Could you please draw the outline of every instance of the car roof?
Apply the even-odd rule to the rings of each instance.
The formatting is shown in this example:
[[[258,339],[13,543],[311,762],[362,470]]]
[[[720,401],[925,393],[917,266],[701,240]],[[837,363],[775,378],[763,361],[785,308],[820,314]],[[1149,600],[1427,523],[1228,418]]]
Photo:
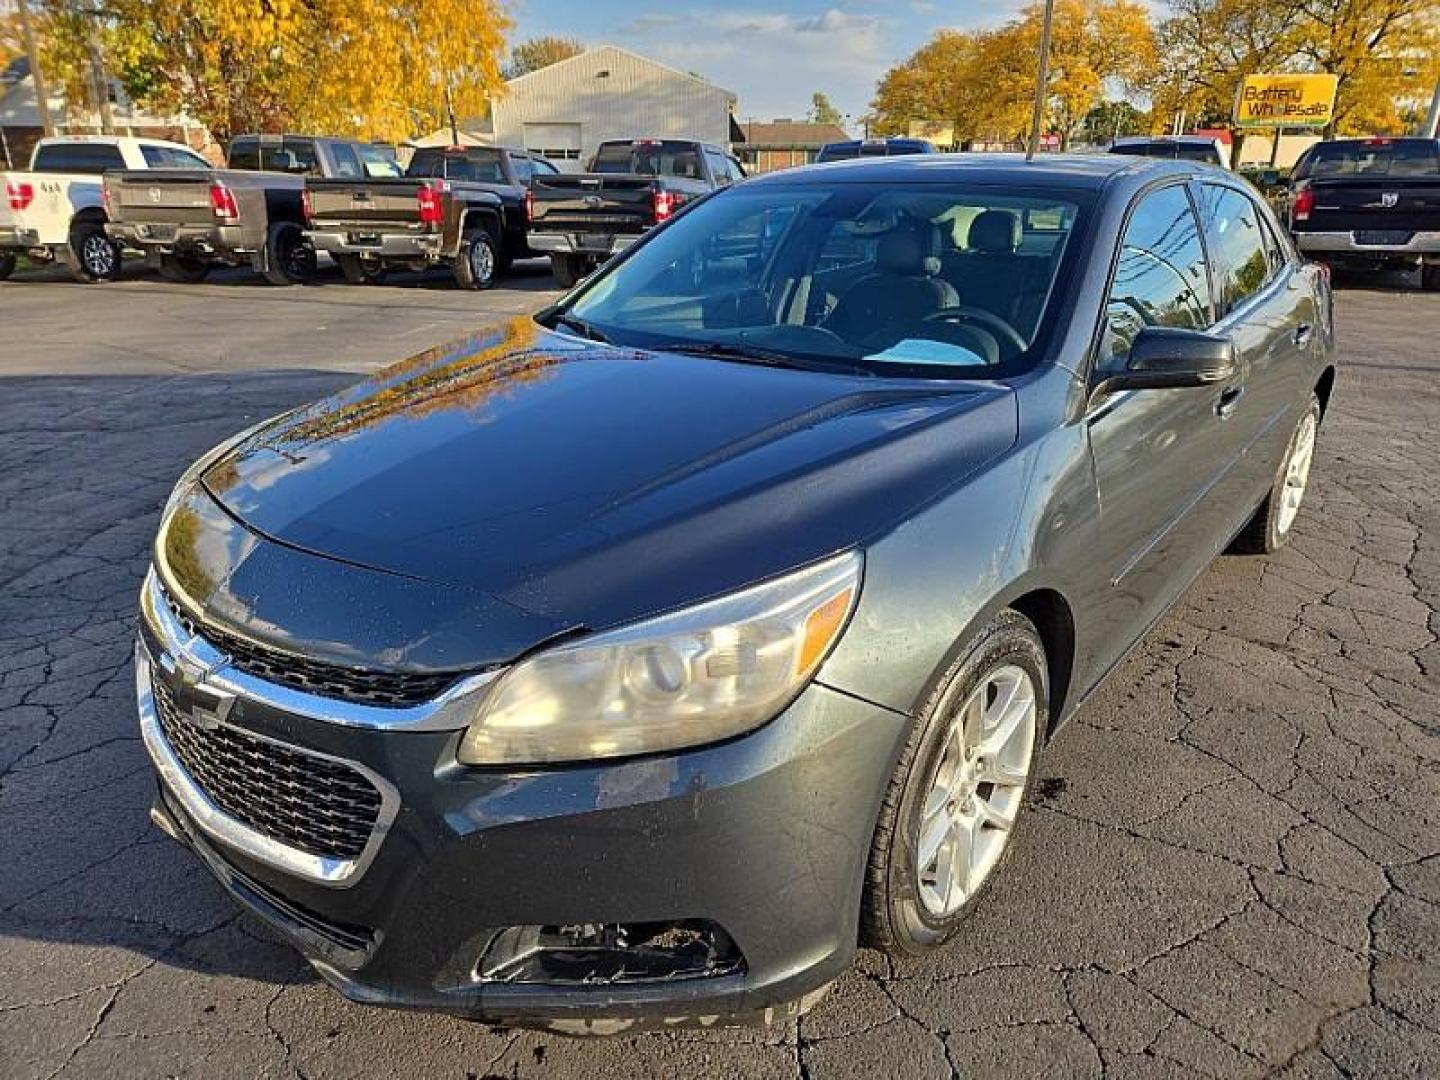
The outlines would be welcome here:
[[[180,142],[143,136],[89,135],[70,134],[44,137],[36,141],[36,147],[60,145],[154,146],[185,150],[203,157],[203,152]]]
[[[1197,163],[1116,155],[1041,154],[1028,162],[1022,154],[941,153],[933,154],[860,158],[815,164],[768,174],[746,181],[746,186],[771,183],[802,183],[823,178],[859,182],[931,182],[957,180],[988,184],[1097,189],[1119,174],[1153,175],[1194,172]]]

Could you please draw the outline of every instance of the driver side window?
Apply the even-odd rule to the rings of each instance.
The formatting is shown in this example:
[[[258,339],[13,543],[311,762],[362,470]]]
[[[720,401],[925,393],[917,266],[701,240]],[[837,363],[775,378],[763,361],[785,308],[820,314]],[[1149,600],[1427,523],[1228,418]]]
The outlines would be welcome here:
[[[1107,329],[1099,363],[1103,369],[1123,366],[1135,336],[1148,325],[1202,330],[1212,323],[1210,289],[1198,222],[1183,185],[1171,185],[1144,196],[1136,206],[1127,225],[1107,304]]]

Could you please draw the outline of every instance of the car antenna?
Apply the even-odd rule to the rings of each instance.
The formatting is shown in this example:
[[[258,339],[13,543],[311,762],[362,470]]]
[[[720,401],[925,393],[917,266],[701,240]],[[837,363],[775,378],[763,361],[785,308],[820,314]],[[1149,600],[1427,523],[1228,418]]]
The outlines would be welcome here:
[[[1051,31],[1053,20],[1054,0],[1046,0],[1044,12],[1035,98],[1033,106],[1030,137],[1026,155],[1026,163],[1032,162],[1037,149],[1040,135],[1039,131],[1043,116],[1048,77]]]

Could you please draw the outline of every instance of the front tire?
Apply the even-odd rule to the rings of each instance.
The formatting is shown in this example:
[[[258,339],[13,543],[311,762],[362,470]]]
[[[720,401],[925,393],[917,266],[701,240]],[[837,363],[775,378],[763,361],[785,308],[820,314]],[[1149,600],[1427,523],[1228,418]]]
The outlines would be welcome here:
[[[120,276],[122,261],[122,246],[107,235],[103,223],[96,221],[82,221],[73,226],[69,235],[70,263],[76,277],[85,283],[100,283],[114,280]]]
[[[1044,646],[1033,624],[1015,611],[1004,611],[969,640],[936,685],[913,728],[885,796],[873,840],[862,907],[862,934],[865,942],[896,955],[925,953],[946,943],[980,901],[1010,851],[1015,825],[1025,802],[1048,721],[1048,686]]]
[[[1321,413],[1319,398],[1312,394],[1307,408],[1295,427],[1269,493],[1254,515],[1230,546],[1230,552],[1237,554],[1271,554],[1287,542],[1307,489]]]
[[[272,284],[282,286],[307,283],[315,278],[318,268],[318,263],[315,249],[305,238],[300,226],[292,222],[275,222],[270,225],[267,233],[264,277]]]
[[[10,277],[17,265],[17,259],[15,255],[11,253],[0,253],[0,280],[4,280]]]
[[[497,246],[491,234],[482,228],[465,231],[454,267],[456,282],[464,289],[476,291],[489,289],[494,284],[498,274],[499,258]]]

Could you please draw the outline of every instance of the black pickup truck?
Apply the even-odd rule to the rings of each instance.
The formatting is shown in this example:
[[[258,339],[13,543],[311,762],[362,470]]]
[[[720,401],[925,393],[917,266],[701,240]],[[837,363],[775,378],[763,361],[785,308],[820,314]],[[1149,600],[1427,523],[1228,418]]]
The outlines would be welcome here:
[[[168,280],[201,282],[215,265],[250,266],[276,285],[306,281],[316,273],[315,252],[303,238],[303,191],[308,177],[361,177],[386,167],[381,149],[368,144],[313,135],[237,135],[229,145],[225,170],[175,169],[160,175],[153,170],[108,172],[105,177],[105,198],[110,218],[105,230],[112,238],[142,251]]]
[[[640,238],[651,227],[666,220],[686,202],[744,178],[745,173],[735,158],[720,147],[695,141],[662,139],[604,141],[599,147],[587,174],[540,177],[535,183],[529,247],[550,254],[553,273],[559,285],[568,288],[592,271],[598,264]]]
[[[1440,290],[1440,140],[1423,138],[1372,138],[1336,140],[1318,143],[1305,152],[1292,170],[1288,200],[1288,224],[1300,250],[1309,256],[1344,269],[1420,268],[1425,289]]]
[[[514,259],[532,255],[527,239],[531,202],[531,184],[537,177],[557,174],[556,167],[544,158],[523,150],[498,147],[453,147],[417,149],[401,179],[372,179],[361,182],[319,181],[307,185],[307,237],[316,249],[331,254],[350,283],[374,282],[389,267],[421,268],[438,263],[449,263],[459,284],[472,289],[488,288]]]

